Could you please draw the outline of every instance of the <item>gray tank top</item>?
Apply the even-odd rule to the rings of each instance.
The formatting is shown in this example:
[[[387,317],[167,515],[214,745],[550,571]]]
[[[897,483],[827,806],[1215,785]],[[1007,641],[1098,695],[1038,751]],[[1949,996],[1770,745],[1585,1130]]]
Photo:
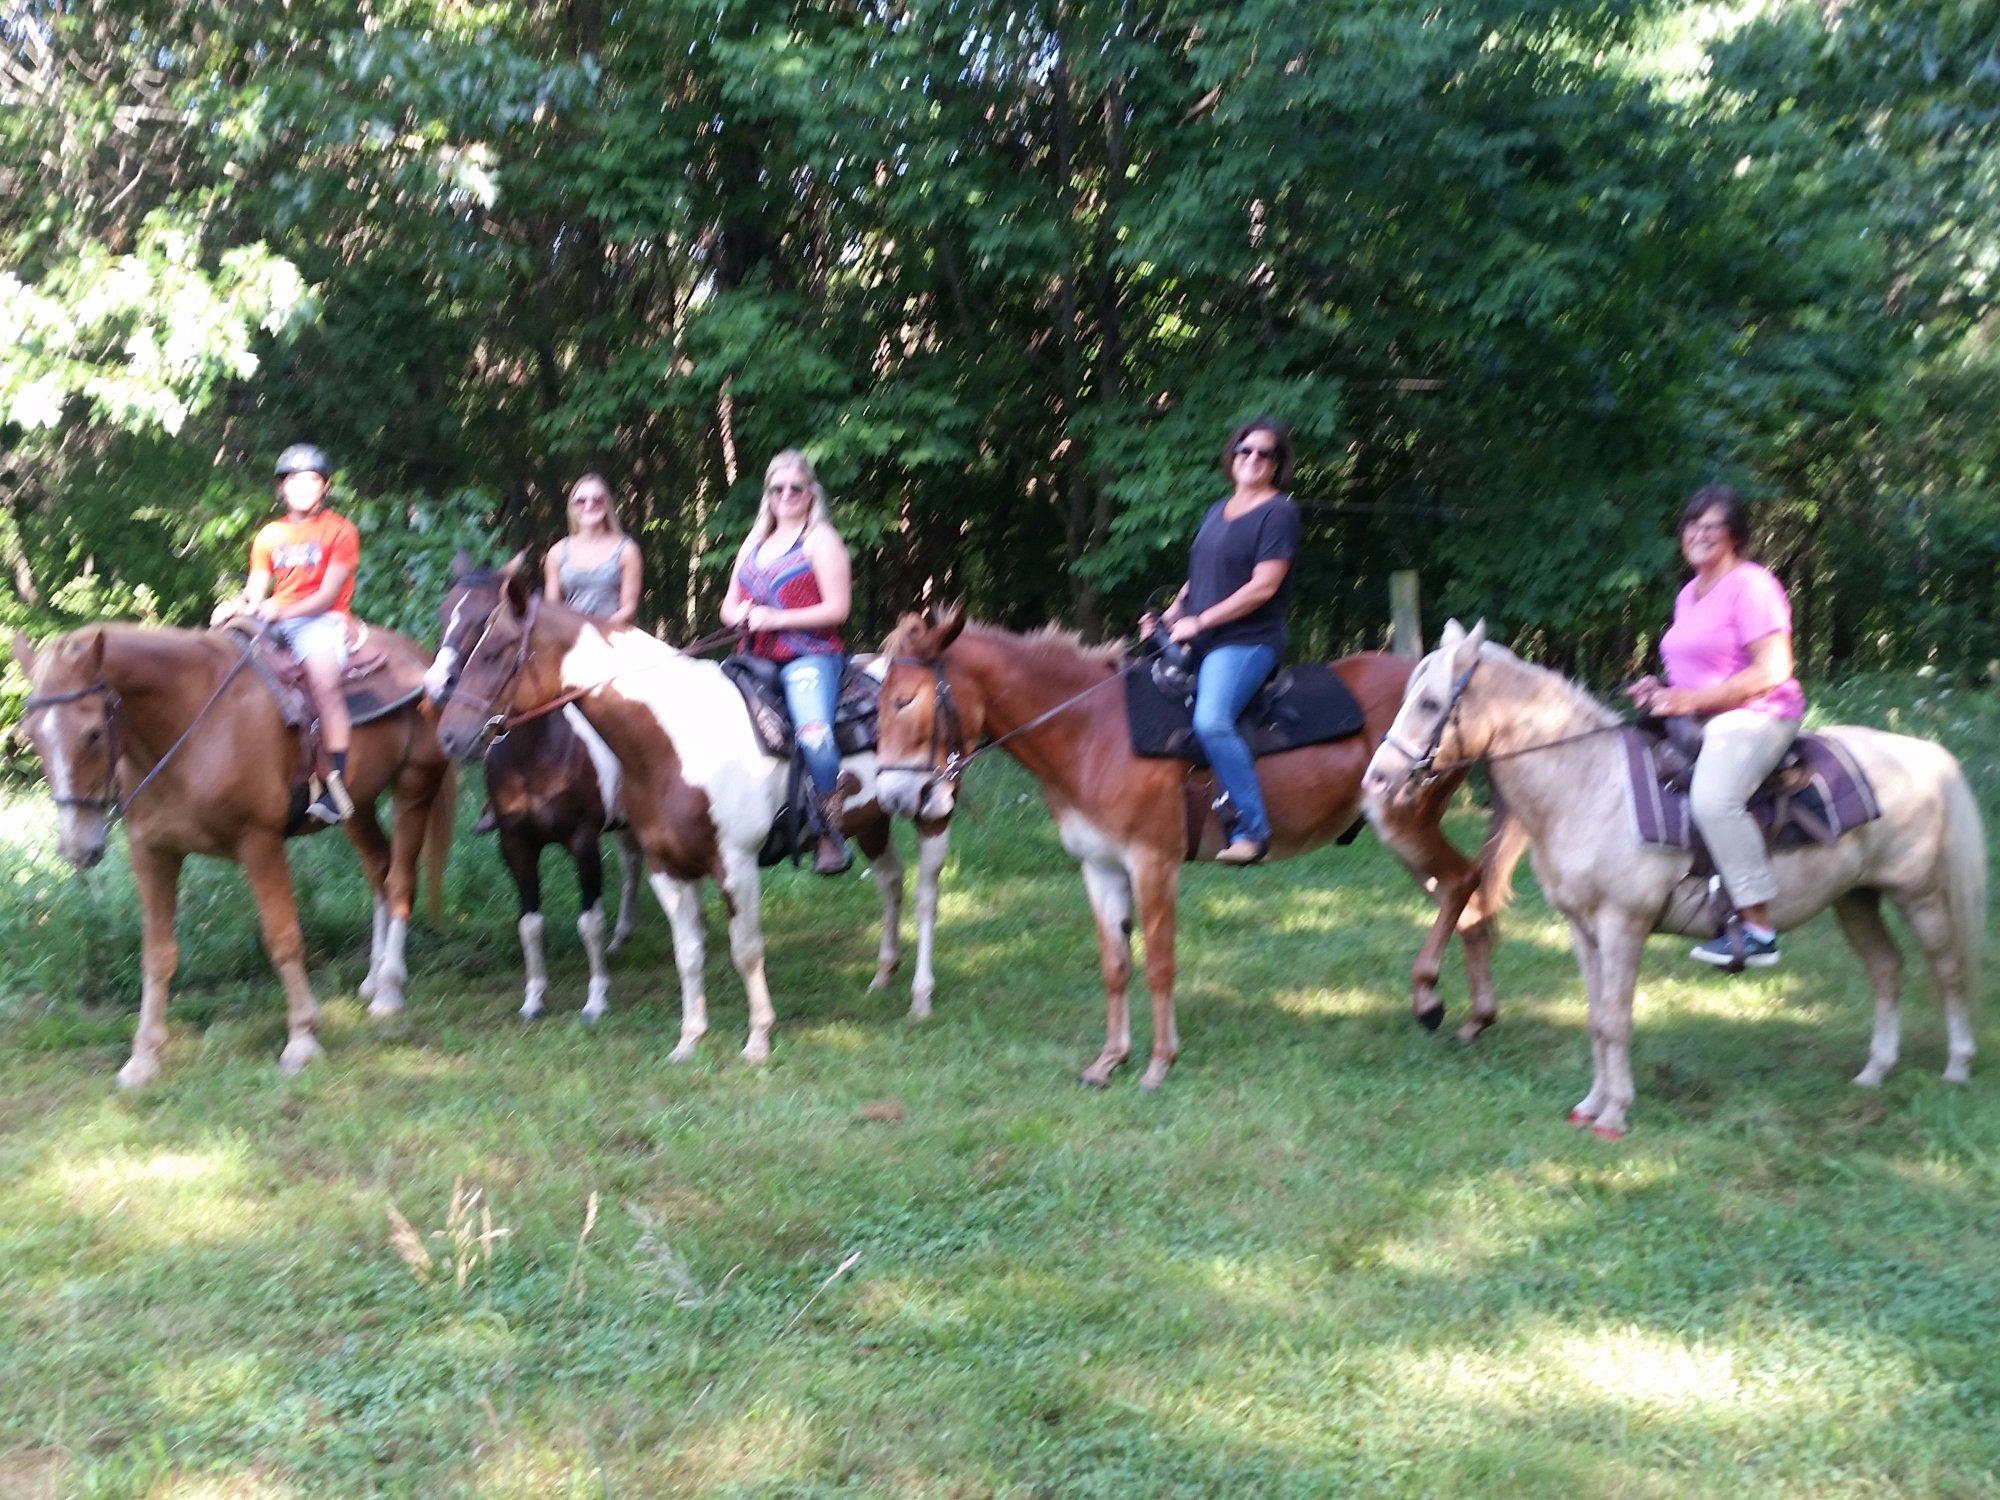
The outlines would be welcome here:
[[[564,539],[558,565],[558,579],[564,602],[570,607],[582,613],[600,618],[613,614],[621,599],[621,579],[620,560],[629,538],[621,537],[617,546],[602,564],[589,568],[573,565],[570,560],[570,542]]]

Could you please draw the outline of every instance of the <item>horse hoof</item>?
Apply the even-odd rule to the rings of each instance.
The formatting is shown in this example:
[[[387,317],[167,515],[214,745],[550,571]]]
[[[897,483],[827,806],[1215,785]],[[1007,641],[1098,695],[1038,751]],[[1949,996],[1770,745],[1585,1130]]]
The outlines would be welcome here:
[[[1434,1032],[1440,1028],[1445,1016],[1445,1006],[1440,1002],[1431,1007],[1415,1013],[1415,1020],[1427,1031]]]
[[[1870,1089],[1879,1088],[1884,1080],[1886,1070],[1880,1072],[1872,1067],[1866,1067],[1852,1079],[1852,1083],[1856,1086]]]
[[[1093,1066],[1085,1070],[1079,1076],[1079,1082],[1084,1086],[1095,1089],[1105,1089],[1110,1081],[1110,1071],[1106,1069],[1101,1070]]]
[[[593,1009],[587,1006],[579,1014],[579,1018],[582,1024],[589,1026],[595,1025],[605,1015],[605,1008]]]
[[[753,1065],[761,1064],[769,1058],[770,1046],[768,1042],[751,1041],[743,1048],[740,1054],[742,1060]]]
[[[381,995],[372,1001],[368,1008],[368,1016],[379,1020],[393,1017],[402,1013],[405,1008],[403,998]]]
[[[290,1041],[281,1053],[280,1070],[286,1076],[297,1076],[313,1061],[323,1055],[323,1050],[314,1037],[306,1036]]]
[[[378,986],[372,971],[360,984],[357,988],[357,998],[364,1001],[372,1000]]]
[[[538,1021],[544,1017],[546,1011],[539,1007],[532,1009],[524,1007],[517,1012],[518,1019],[525,1024]]]
[[[1608,1127],[1600,1124],[1592,1123],[1590,1127],[1591,1133],[1600,1139],[1608,1141],[1615,1141],[1621,1139],[1626,1132],[1623,1127]]]
[[[677,1063],[686,1062],[694,1056],[699,1039],[698,1037],[684,1038],[669,1054],[669,1061]]]
[[[142,1060],[136,1057],[129,1060],[118,1072],[116,1082],[120,1090],[133,1090],[147,1086],[156,1079],[160,1070],[158,1062],[151,1060]]]
[[[1489,1023],[1481,1021],[1468,1020],[1454,1034],[1456,1041],[1461,1044],[1468,1045],[1477,1041],[1481,1036]]]
[[[1567,1121],[1572,1127],[1581,1128],[1594,1125],[1595,1115],[1586,1112],[1579,1107],[1568,1114]]]
[[[1154,1063],[1149,1066],[1142,1077],[1139,1086],[1142,1091],[1152,1092],[1158,1090],[1166,1081],[1170,1065],[1163,1063]]]
[[[1969,1064],[1955,1063],[1946,1068],[1942,1075],[1942,1081],[1947,1084],[1961,1085],[1969,1082]]]
[[[929,1020],[932,1015],[932,1007],[928,1000],[913,1000],[910,1008],[906,1015],[906,1020],[912,1023],[921,1023]]]

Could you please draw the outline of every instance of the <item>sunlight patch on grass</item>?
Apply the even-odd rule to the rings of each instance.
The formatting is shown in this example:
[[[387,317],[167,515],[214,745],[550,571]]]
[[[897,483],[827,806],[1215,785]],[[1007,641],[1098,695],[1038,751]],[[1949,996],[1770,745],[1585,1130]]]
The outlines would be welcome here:
[[[98,1220],[124,1238],[144,1245],[187,1245],[224,1243],[256,1231],[261,1216],[258,1206],[247,1195],[249,1172],[240,1147],[192,1151],[143,1152],[120,1147],[86,1159],[74,1158],[57,1162],[47,1169],[44,1182],[72,1212]]]
[[[775,1405],[692,1427],[672,1466],[677,1486],[691,1493],[715,1493],[774,1483],[789,1473],[808,1472],[820,1443],[810,1416],[785,1405]],[[754,1406],[758,1397],[754,1390],[726,1395],[718,1390],[710,1402],[747,1401]]]

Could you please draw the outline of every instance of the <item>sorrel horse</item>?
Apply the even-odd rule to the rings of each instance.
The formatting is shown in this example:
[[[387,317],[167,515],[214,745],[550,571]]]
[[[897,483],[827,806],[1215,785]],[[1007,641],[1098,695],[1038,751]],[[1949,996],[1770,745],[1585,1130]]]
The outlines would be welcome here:
[[[904,617],[883,647],[890,664],[880,692],[879,786],[882,804],[895,815],[945,818],[955,806],[958,772],[983,736],[998,742],[1039,781],[1065,848],[1079,861],[1096,926],[1108,1014],[1105,1047],[1081,1075],[1086,1084],[1103,1086],[1131,1053],[1128,1003],[1134,906],[1143,932],[1145,975],[1153,1010],[1152,1053],[1140,1086],[1151,1090],[1163,1082],[1179,1050],[1174,1008],[1176,908],[1180,867],[1189,856],[1184,763],[1134,755],[1121,694],[1114,685],[1126,666],[1119,646],[1088,648],[1067,632],[1049,629],[1029,636],[971,623],[955,609]],[[1331,664],[1364,710],[1366,728],[1352,738],[1275,754],[1257,762],[1273,821],[1272,856],[1294,857],[1335,839],[1361,818],[1360,780],[1369,756],[1395,713],[1410,666],[1392,655],[1366,652]],[[1462,1036],[1468,1040],[1494,1018],[1489,915],[1478,903],[1480,868],[1453,848],[1438,825],[1456,781],[1438,786],[1415,806],[1374,818],[1377,834],[1438,900],[1440,913],[1415,971],[1414,1008],[1428,1027],[1443,1014],[1434,989],[1440,958],[1455,926],[1461,932],[1475,1011]],[[1498,823],[1488,840],[1488,858],[1511,867],[1516,848]],[[1209,820],[1198,854],[1220,848],[1220,830]]]
[[[722,887],[730,919],[731,955],[749,998],[750,1032],[742,1056],[755,1063],[768,1056],[774,1018],[763,963],[758,854],[784,803],[788,767],[762,751],[741,694],[716,663],[687,656],[634,628],[606,628],[539,595],[519,573],[506,577],[483,616],[468,608],[478,625],[439,723],[439,742],[458,759],[479,754],[501,728],[570,702],[619,759],[624,808],[645,856],[649,882],[672,925],[684,1016],[672,1060],[689,1059],[708,1028],[699,883],[709,877]],[[859,785],[848,797],[842,827],[868,859],[883,903],[883,928],[872,990],[886,987],[899,963],[902,866],[873,792],[874,755],[847,756],[842,764]],[[937,884],[948,844],[942,819],[920,824],[919,945],[911,1015],[929,1015],[934,985],[931,967]]]
[[[263,943],[287,996],[288,1036],[279,1065],[294,1074],[319,1054],[317,1007],[308,982],[284,839],[292,810],[292,772],[301,759],[297,731],[285,726],[276,701],[246,662],[247,643],[233,632],[98,625],[53,638],[38,648],[17,632],[12,651],[32,684],[21,721],[59,804],[59,852],[81,870],[103,858],[112,820],[122,815],[143,918],[142,1003],[131,1057],[117,1075],[121,1087],[143,1086],[159,1074],[169,987],[179,957],[174,932],[178,873],[190,853],[230,859],[242,865],[258,907]],[[405,945],[420,856],[426,851],[433,910],[451,833],[454,774],[417,703],[355,729],[347,778],[356,811],[345,825],[375,897],[369,972],[362,989],[375,1016],[402,1010],[406,980]],[[412,669],[427,659],[420,647],[379,629],[373,635]],[[373,805],[386,789],[392,796],[392,836],[384,836]]]
[[[619,810],[619,768],[615,757],[572,705],[558,714],[534,720],[495,740],[484,754],[484,771],[501,854],[518,891],[518,932],[526,974],[521,1018],[531,1020],[543,1016],[548,985],[539,868],[541,852],[552,844],[567,850],[577,874],[580,900],[577,926],[591,973],[582,1018],[592,1022],[608,1011],[610,983],[606,956],[622,947],[631,930],[641,856],[637,843]],[[465,553],[453,559],[454,585],[439,608],[441,642],[425,679],[426,696],[439,709],[456,686],[459,666],[498,596],[501,574],[474,568]],[[620,842],[620,899],[616,923],[606,944],[601,835],[612,831]]]
[[[1531,865],[1545,894],[1569,922],[1587,999],[1593,1054],[1593,1085],[1569,1117],[1610,1139],[1623,1133],[1635,1091],[1628,1053],[1636,977],[1645,938],[1652,930],[1713,937],[1717,927],[1704,899],[1676,900],[1692,864],[1689,853],[1639,843],[1630,811],[1618,717],[1574,684],[1486,639],[1483,622],[1467,633],[1455,620],[1412,676],[1389,738],[1376,752],[1367,775],[1369,796],[1385,806],[1424,795],[1437,766],[1487,760],[1495,792],[1532,844]],[[1898,1058],[1901,955],[1880,914],[1882,896],[1896,904],[1922,947],[1945,1006],[1948,1040],[1947,1082],[1965,1082],[1975,1045],[1968,1010],[1984,933],[1986,861],[1979,809],[1958,762],[1933,742],[1852,726],[1820,731],[1840,741],[1862,765],[1883,814],[1831,843],[1775,850],[1772,865],[1781,890],[1770,906],[1776,924],[1790,929],[1830,905],[1872,981],[1876,1009],[1869,1058],[1854,1082],[1879,1085]]]

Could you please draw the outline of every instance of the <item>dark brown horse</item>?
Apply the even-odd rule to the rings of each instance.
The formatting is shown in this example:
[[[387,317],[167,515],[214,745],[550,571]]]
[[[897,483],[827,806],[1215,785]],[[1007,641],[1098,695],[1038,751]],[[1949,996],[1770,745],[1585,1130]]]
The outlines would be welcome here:
[[[186,855],[203,854],[232,860],[243,866],[258,909],[264,945],[288,999],[288,1035],[280,1068],[294,1074],[319,1054],[317,1006],[308,983],[284,840],[293,815],[293,772],[301,760],[298,732],[285,726],[276,700],[245,662],[246,645],[235,633],[101,625],[53,638],[38,648],[17,632],[12,648],[32,687],[21,721],[59,804],[59,852],[80,869],[103,858],[112,819],[122,814],[143,915],[142,997],[132,1056],[117,1075],[121,1087],[145,1085],[159,1072],[169,986],[179,958],[174,932],[178,876]],[[369,975],[363,987],[375,1016],[402,1010],[406,977],[404,947],[421,854],[428,849],[433,908],[450,836],[455,777],[420,706],[412,704],[355,729],[346,780],[357,808],[345,827],[359,854],[376,902]],[[373,635],[406,671],[420,671],[426,654],[404,638],[379,630]],[[372,805],[386,789],[392,796],[392,836],[384,836]]]
[[[524,724],[493,742],[484,755],[484,772],[501,855],[516,886],[519,911],[517,926],[526,974],[521,1018],[529,1021],[543,1015],[548,984],[541,905],[540,857],[551,844],[566,850],[577,873],[580,910],[577,925],[591,971],[582,1018],[594,1022],[608,1010],[610,982],[606,954],[618,951],[630,933],[642,857],[638,843],[619,809],[620,768],[612,753],[574,706]],[[425,679],[427,698],[440,712],[457,683],[460,668],[497,601],[503,573],[474,567],[463,553],[454,562],[454,585],[439,608],[441,643]],[[613,831],[620,842],[621,889],[617,920],[606,945],[601,837]]]
[[[892,814],[944,818],[954,807],[958,770],[983,738],[995,739],[1039,781],[1066,848],[1080,862],[1097,929],[1108,1016],[1105,1046],[1081,1077],[1100,1087],[1131,1054],[1128,988],[1135,898],[1153,1010],[1153,1046],[1142,1087],[1162,1084],[1179,1050],[1174,1011],[1176,905],[1181,864],[1219,849],[1222,835],[1212,816],[1189,849],[1185,764],[1134,755],[1117,678],[1125,663],[1120,647],[1087,648],[1067,633],[1051,630],[1025,636],[966,622],[961,611],[905,616],[883,648],[891,663],[880,693],[879,797]],[[1364,653],[1332,663],[1364,711],[1367,727],[1354,737],[1261,758],[1258,765],[1273,823],[1272,857],[1299,855],[1341,836],[1362,817],[1361,781],[1370,756],[1395,716],[1412,667],[1392,655]],[[1470,1040],[1495,1014],[1490,972],[1491,914],[1480,902],[1482,864],[1467,859],[1443,836],[1438,823],[1457,780],[1439,783],[1420,803],[1370,814],[1377,833],[1439,903],[1439,915],[1414,972],[1417,1016],[1434,1027],[1443,1010],[1433,990],[1440,958],[1455,926],[1462,932],[1474,1015],[1461,1035]],[[1512,864],[1522,848],[1500,818],[1488,839],[1487,859]]]

